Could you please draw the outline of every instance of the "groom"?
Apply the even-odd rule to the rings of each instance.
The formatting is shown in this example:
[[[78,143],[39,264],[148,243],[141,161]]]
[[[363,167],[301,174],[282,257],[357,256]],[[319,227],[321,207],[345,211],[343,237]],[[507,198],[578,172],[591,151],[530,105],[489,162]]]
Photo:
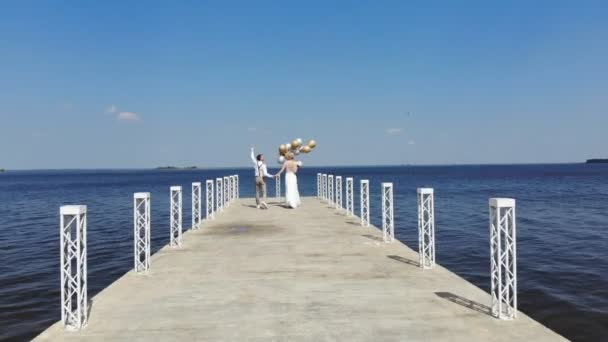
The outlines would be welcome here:
[[[265,202],[266,198],[266,185],[264,177],[273,178],[276,176],[269,175],[267,171],[267,167],[265,163],[263,154],[259,154],[255,157],[254,149],[255,148],[251,147],[251,158],[255,166],[255,191],[256,205],[259,210],[261,208],[265,209],[269,209]],[[262,199],[259,198],[262,197]]]

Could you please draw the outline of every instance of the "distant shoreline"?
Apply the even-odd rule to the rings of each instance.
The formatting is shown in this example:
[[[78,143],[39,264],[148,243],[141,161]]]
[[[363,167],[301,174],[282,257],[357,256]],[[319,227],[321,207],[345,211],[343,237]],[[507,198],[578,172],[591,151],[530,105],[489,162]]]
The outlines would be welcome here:
[[[199,168],[195,166],[182,167],[170,166],[159,166],[161,167],[156,167],[156,170],[194,170]]]
[[[588,159],[586,162],[586,164],[594,164],[607,163],[608,165],[608,159]]]

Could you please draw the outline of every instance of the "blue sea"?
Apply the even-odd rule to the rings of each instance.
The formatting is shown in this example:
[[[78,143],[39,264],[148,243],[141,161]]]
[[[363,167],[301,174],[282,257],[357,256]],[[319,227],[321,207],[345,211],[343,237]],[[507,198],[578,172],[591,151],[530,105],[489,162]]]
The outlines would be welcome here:
[[[413,249],[417,249],[417,224],[416,187],[431,187],[435,189],[436,233],[436,254],[439,263],[485,290],[489,292],[490,272],[488,213],[488,198],[493,197],[514,197],[517,201],[519,309],[567,338],[578,341],[608,341],[608,165],[563,164],[553,165],[441,166],[303,168],[298,176],[302,195],[316,195],[316,172],[355,177],[355,209],[358,214],[359,179],[370,179],[372,224],[380,225],[380,182],[394,182],[396,236]],[[241,197],[253,197],[252,169],[213,170],[154,170],[12,171],[0,174],[0,340],[28,340],[60,319],[59,241],[59,206],[69,204],[86,204],[88,208],[88,237],[89,297],[95,295],[133,267],[132,198],[134,192],[152,192],[152,253],[169,243],[169,187],[176,184],[184,187],[184,223],[190,222],[190,183],[238,173],[241,180]],[[269,195],[274,195],[274,187],[270,183]]]

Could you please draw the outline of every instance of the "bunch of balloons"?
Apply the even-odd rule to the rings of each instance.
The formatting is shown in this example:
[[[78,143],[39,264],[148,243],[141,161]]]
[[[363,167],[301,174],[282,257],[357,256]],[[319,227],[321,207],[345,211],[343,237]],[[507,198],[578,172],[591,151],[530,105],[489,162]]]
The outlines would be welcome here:
[[[315,140],[311,140],[305,145],[302,144],[302,139],[299,138],[294,140],[290,143],[282,144],[279,147],[279,157],[278,161],[281,165],[285,160],[285,156],[288,152],[292,152],[295,156],[301,153],[309,153],[315,148],[317,144]]]

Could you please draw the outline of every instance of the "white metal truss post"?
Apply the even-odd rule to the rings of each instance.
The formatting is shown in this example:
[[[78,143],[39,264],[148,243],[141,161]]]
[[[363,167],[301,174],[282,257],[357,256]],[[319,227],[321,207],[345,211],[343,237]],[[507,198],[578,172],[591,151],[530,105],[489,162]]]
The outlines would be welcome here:
[[[232,177],[232,200],[234,201],[238,198],[237,193],[237,177],[238,176],[234,175]]]
[[[223,207],[225,208],[229,206],[229,180],[227,176],[224,176],[223,179]]]
[[[65,329],[74,331],[82,329],[85,325],[87,321],[88,308],[87,291],[87,207],[83,205],[71,205],[60,207],[60,237],[61,249],[60,253],[61,275],[61,316],[63,325]]]
[[[336,208],[337,210],[341,210],[343,205],[342,196],[343,191],[342,190],[342,176],[336,176],[335,179],[336,184],[335,189],[336,189],[335,196],[335,200]]]
[[[229,181],[230,187],[229,185],[230,195],[229,193],[230,202],[233,202],[235,199],[235,180],[234,175],[230,175],[232,176],[229,176]]]
[[[322,174],[322,199],[326,201],[328,197],[327,190],[327,174]]]
[[[237,175],[239,174],[235,175],[236,183],[236,190],[235,188],[236,198],[238,199],[240,198],[240,194],[239,179],[239,175]]]
[[[220,213],[223,211],[223,201],[222,196],[223,198],[223,193],[222,184],[223,186],[222,178],[216,178],[216,200],[217,212]]]
[[[278,176],[276,177],[275,178],[275,196],[277,199],[281,198],[281,178],[282,177]]]
[[[322,176],[321,173],[317,173],[317,198],[321,198],[321,180]]]
[[[333,204],[334,200],[334,176],[332,175],[328,175],[328,202],[330,205]]]
[[[134,193],[134,270],[137,272],[144,272],[148,270],[150,266],[150,192]]]
[[[202,204],[201,200],[202,190],[202,186],[201,182],[193,182],[192,185],[192,229],[196,229],[200,228],[202,217]]]
[[[419,250],[419,264],[421,268],[430,269],[435,267],[435,229],[434,206],[434,190],[431,188],[418,188],[417,191],[418,215]]]
[[[491,279],[492,311],[493,316],[498,318],[507,320],[516,318],[517,310],[517,272],[516,249],[516,227],[515,200],[508,198],[491,198],[489,202],[490,215]]]
[[[171,199],[170,210],[171,215],[170,222],[170,247],[177,247],[181,246],[182,224],[182,186],[170,186],[170,201]]]
[[[360,180],[360,212],[361,226],[368,227],[370,224],[369,196],[369,180]]]
[[[394,242],[394,227],[393,204],[393,183],[382,183],[382,202],[383,238],[384,242]]]
[[[353,178],[351,177],[347,177],[346,180],[346,212],[347,216],[353,216],[354,214],[353,187]]]
[[[214,218],[214,185],[213,180],[206,180],[206,214],[205,219],[209,220]]]

